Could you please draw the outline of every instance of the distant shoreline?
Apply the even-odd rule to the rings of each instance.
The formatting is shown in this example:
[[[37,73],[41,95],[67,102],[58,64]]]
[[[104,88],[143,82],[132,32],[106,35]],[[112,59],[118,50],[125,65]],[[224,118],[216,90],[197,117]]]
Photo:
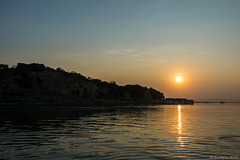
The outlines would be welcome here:
[[[224,101],[218,102],[204,101],[196,101],[193,103],[218,103],[222,104],[227,103],[240,103],[240,102],[230,102]]]
[[[146,106],[159,105],[163,105],[163,103],[146,103],[134,101],[119,100],[115,99],[114,100],[106,99],[85,99],[81,101],[66,101],[47,102],[41,101],[43,102],[37,101],[23,101],[17,102],[19,101],[11,102],[0,102],[0,108],[19,108],[23,107],[32,108],[45,108],[49,107],[50,108],[54,106],[60,108],[80,108],[91,107],[95,108],[104,107],[108,107],[127,106]]]

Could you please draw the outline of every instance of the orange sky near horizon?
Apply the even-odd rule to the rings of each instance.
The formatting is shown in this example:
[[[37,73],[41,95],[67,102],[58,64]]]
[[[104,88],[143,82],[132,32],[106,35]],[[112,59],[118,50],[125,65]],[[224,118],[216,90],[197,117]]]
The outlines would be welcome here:
[[[13,0],[0,2],[0,15],[2,22],[0,29],[0,63],[14,65],[20,62],[27,63],[41,63],[54,68],[60,67],[67,71],[75,71],[85,76],[100,79],[106,81],[116,81],[119,85],[136,84],[154,88],[164,93],[166,97],[172,97],[187,98],[196,100],[219,99],[240,101],[240,8],[240,0],[201,0],[197,1],[183,0],[179,1],[169,0],[136,0],[126,1],[122,0],[110,1],[106,0],[78,1],[71,0],[67,1],[58,0],[26,1]],[[183,76],[183,81],[177,84],[175,80],[176,76]]]

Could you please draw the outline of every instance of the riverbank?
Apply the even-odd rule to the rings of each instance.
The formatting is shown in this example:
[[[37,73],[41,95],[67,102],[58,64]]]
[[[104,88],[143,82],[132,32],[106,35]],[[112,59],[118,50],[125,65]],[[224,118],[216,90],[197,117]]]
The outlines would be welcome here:
[[[162,105],[165,103],[150,103],[135,101],[122,100],[110,99],[84,99],[78,100],[66,99],[68,100],[54,101],[29,101],[18,101],[4,102],[0,102],[0,107],[1,109],[6,108],[4,109],[11,108],[57,108],[61,109],[66,108],[86,108],[84,107],[91,108],[107,107],[111,107],[113,108],[119,106],[137,106],[156,105]]]

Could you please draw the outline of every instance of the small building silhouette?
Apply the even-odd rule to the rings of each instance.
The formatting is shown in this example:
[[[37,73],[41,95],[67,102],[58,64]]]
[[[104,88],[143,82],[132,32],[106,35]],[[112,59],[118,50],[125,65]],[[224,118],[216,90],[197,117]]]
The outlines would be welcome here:
[[[164,102],[166,103],[164,104],[194,104],[194,101],[193,100],[189,100],[185,98],[166,98]]]

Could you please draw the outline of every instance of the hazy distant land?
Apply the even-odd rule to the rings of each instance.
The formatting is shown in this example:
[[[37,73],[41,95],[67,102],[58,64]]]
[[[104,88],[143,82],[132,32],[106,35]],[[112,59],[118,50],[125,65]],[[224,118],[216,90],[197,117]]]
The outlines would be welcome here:
[[[144,104],[159,104],[163,103],[164,99],[164,94],[152,88],[143,87],[139,85],[129,85],[121,86],[117,85],[114,81],[110,82],[105,82],[98,79],[93,79],[89,77],[88,78],[78,73],[74,72],[67,72],[60,68],[55,69],[47,67],[43,64],[34,63],[30,64],[19,63],[13,67],[8,67],[8,65],[2,64],[0,66],[0,102],[3,103],[75,103],[85,105],[99,105],[103,104],[116,105],[137,104],[135,105]]]

